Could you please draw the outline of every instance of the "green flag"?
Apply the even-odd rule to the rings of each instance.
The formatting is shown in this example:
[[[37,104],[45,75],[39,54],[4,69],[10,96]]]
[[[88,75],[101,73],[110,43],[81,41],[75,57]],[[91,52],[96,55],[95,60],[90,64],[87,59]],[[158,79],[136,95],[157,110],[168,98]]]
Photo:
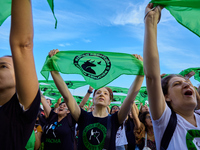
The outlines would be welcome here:
[[[57,101],[62,95],[60,93],[57,89],[52,89],[54,90],[46,90],[43,94],[43,95],[48,97],[52,99],[55,99]]]
[[[148,99],[147,91],[146,87],[141,87],[140,91],[139,92],[136,97],[136,100],[140,102],[141,104],[142,102],[144,106],[145,104],[145,103]]]
[[[57,28],[57,18],[55,17],[54,8],[54,0],[47,0],[48,3],[52,11],[53,15],[55,19],[55,28]]]
[[[0,27],[4,21],[11,15],[11,2],[13,1],[9,0],[1,0],[0,3],[0,8],[1,6],[0,11]]]
[[[47,89],[48,89],[56,88],[57,90],[57,88],[55,84],[53,80],[47,80],[49,81],[43,80],[39,80],[40,86],[40,90],[43,91]],[[68,88],[73,89],[75,89],[89,84],[86,83],[86,81],[65,81],[65,82],[68,87]]]
[[[118,95],[113,95],[113,101],[114,101],[122,102],[123,104],[124,98],[125,100],[126,96]]]
[[[150,4],[151,3],[153,3],[156,5],[161,5],[165,7],[178,22],[200,37],[200,27],[199,29],[200,23],[199,15],[200,13],[200,0],[151,0]]]
[[[45,78],[47,80],[49,76],[49,71],[55,71],[53,70],[66,74],[78,74],[82,75],[87,83],[95,89],[98,89],[106,85],[118,77],[123,74],[130,75],[144,75],[143,68],[143,62],[139,60],[134,56],[130,54],[120,53],[109,52],[91,51],[61,51],[52,57],[47,56],[46,60],[43,67],[41,71],[41,73]]]
[[[127,88],[118,87],[112,86],[107,86],[115,93],[122,93],[127,94],[129,89]]]
[[[187,75],[188,74],[193,71],[194,73],[195,71],[194,78],[194,79],[200,82],[200,68],[190,68],[186,69],[180,72],[179,74],[183,76]]]
[[[11,6],[12,0],[0,0],[0,27],[4,21],[11,15]],[[53,15],[55,19],[55,29],[57,26],[57,20],[54,13],[54,4],[53,0],[47,0],[48,3],[52,11]]]

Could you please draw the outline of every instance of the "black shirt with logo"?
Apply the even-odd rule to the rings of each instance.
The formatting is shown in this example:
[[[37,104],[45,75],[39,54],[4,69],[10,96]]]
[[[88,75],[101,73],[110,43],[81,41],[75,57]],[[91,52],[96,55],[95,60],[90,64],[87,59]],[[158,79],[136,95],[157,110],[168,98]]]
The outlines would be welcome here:
[[[78,145],[78,150],[89,150],[93,149],[97,150],[101,150],[105,147],[104,146],[107,130],[107,119],[108,117],[103,118],[95,117],[92,114],[92,112],[87,112],[82,109],[81,110],[81,114],[78,121],[79,130]],[[109,143],[109,150],[114,150],[115,148],[115,140],[117,131],[120,125],[118,119],[117,111],[115,114],[111,115],[111,137]]]
[[[75,130],[75,121],[72,117],[71,114],[69,114],[59,122],[58,121],[58,114],[56,114],[52,109],[50,113],[50,114],[46,121],[46,123],[43,127],[42,141],[41,143],[40,150],[48,150],[52,149],[57,150],[74,150],[74,146]]]

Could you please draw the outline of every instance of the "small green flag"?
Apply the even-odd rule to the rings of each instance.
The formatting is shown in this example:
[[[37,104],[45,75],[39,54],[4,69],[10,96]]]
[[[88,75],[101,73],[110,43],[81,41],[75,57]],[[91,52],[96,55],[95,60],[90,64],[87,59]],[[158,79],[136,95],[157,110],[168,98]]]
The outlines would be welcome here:
[[[0,0],[0,27],[4,21],[11,15],[11,6],[12,0]],[[47,0],[48,3],[52,11],[53,15],[55,19],[55,28],[57,28],[57,20],[54,13],[54,1],[52,0]]]
[[[153,3],[156,5],[161,5],[165,7],[178,22],[187,28],[198,36],[200,37],[200,27],[199,29],[200,23],[199,15],[200,13],[200,0],[150,0],[152,1],[149,3]]]
[[[78,74],[82,75],[87,83],[95,89],[98,89],[106,85],[111,82],[118,77],[123,74],[130,75],[144,75],[143,68],[143,62],[139,60],[134,56],[130,54],[120,53],[109,52],[91,51],[61,51],[52,57],[47,56],[46,60],[43,67],[41,71],[41,73],[45,78],[47,80],[49,76],[49,71],[57,71],[66,74]]]
[[[119,95],[113,95],[113,101],[119,101],[123,103],[123,102],[126,97],[127,96]]]
[[[58,90],[57,89],[53,89],[51,90],[46,90],[43,94],[43,95],[48,97],[52,99],[55,99],[57,101],[61,96],[62,98],[62,96]]]
[[[140,102],[141,104],[142,102],[144,106],[146,104],[144,103],[148,100],[148,96],[146,87],[143,86],[143,88],[142,86],[139,92],[136,97],[136,100]]]
[[[184,76],[188,74],[193,71],[194,73],[195,71],[194,78],[194,79],[200,82],[200,68],[199,67],[197,68],[189,68],[184,70],[179,73],[180,75]]]
[[[118,87],[112,86],[107,86],[115,93],[122,93],[127,94],[129,89],[127,88]]]
[[[48,90],[46,89],[51,89],[54,88],[52,89],[56,88],[57,90],[57,88],[53,80],[47,80],[49,81],[43,80],[39,80],[40,86],[40,90],[43,91]],[[69,88],[71,89],[75,89],[89,84],[86,83],[86,81],[65,81],[65,82],[68,87]]]

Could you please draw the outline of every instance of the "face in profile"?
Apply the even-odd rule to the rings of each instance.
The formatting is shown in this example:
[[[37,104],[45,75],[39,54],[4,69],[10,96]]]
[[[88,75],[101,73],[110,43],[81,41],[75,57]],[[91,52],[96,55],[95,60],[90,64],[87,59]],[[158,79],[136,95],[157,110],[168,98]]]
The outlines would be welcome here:
[[[16,83],[15,82],[15,78],[14,69],[12,57],[0,57],[0,89],[6,89],[15,88]]]
[[[153,126],[152,123],[151,119],[150,114],[147,114],[145,118],[145,122],[146,126],[151,127]]]

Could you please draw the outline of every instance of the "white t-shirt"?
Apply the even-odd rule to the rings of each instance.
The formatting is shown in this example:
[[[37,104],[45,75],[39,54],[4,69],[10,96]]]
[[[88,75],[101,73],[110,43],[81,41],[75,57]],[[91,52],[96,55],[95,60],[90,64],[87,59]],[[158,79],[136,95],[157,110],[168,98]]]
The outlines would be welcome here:
[[[125,120],[123,123],[123,128],[122,130],[121,125],[119,128],[116,134],[116,146],[128,145],[126,144],[128,144],[126,136],[125,127]]]
[[[196,119],[197,127],[194,126],[183,118],[183,117],[177,114],[177,123],[176,128],[174,132],[168,147],[168,150],[187,150],[196,147],[196,149],[200,150],[200,115],[194,113]],[[160,149],[161,140],[165,130],[168,124],[171,114],[171,110],[166,104],[166,108],[164,112],[161,117],[157,120],[153,120],[152,118],[154,132],[156,144],[157,149]]]

